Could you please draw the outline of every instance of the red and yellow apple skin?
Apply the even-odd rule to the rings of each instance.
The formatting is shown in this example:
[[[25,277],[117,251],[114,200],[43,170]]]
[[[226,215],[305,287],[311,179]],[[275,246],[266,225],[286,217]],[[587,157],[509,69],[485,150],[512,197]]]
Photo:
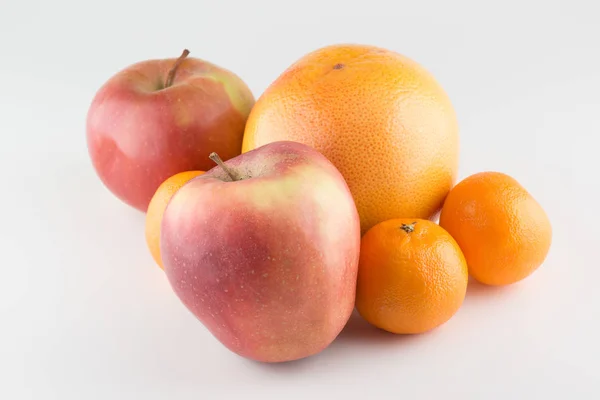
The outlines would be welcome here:
[[[159,185],[168,178],[180,172],[192,170],[207,170],[213,166],[207,155],[214,151],[218,152],[225,161],[240,154],[245,123],[254,101],[252,93],[243,81],[232,72],[205,61],[194,58],[185,58],[177,68],[171,86],[165,87],[167,77],[177,59],[149,60],[132,65],[114,75],[97,92],[88,111],[86,126],[88,149],[95,170],[106,187],[124,202],[144,212]]]
[[[322,155],[308,146],[290,142],[275,142],[243,154],[226,162],[226,166],[236,171],[244,179],[233,182],[221,167],[216,167],[185,184],[168,203],[162,222],[161,249],[165,272],[174,291],[183,303],[223,345],[241,356],[263,362],[280,362],[300,359],[320,352],[334,340],[348,320],[354,307],[360,240],[360,225],[357,210],[345,181],[336,168]]]

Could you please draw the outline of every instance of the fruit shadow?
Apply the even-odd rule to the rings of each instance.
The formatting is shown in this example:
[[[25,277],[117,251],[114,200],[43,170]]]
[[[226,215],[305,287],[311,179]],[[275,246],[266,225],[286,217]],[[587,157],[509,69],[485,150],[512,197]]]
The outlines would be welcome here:
[[[348,344],[361,343],[362,345],[378,347],[387,346],[391,345],[396,346],[407,345],[419,341],[424,340],[432,333],[428,332],[420,334],[395,334],[376,327],[369,323],[355,310],[352,314],[344,329],[341,332],[332,346],[341,346]]]
[[[286,375],[292,375],[302,371],[311,370],[324,366],[328,366],[346,357],[352,358],[354,356],[347,350],[368,347],[383,350],[391,346],[395,348],[399,346],[408,346],[418,341],[426,340],[432,333],[428,332],[416,335],[400,335],[391,333],[375,327],[362,318],[355,309],[344,328],[333,342],[325,349],[320,353],[303,359],[287,362],[270,364],[250,362],[270,373]],[[358,350],[361,352],[365,350]]]
[[[496,298],[508,296],[518,290],[521,285],[517,284],[502,286],[492,286],[483,284],[479,282],[470,276],[469,275],[469,279],[467,288],[466,299],[469,301],[476,301],[484,299]]]
[[[272,364],[247,361],[254,366],[276,375],[292,375],[304,371],[317,369],[321,366],[329,365],[333,362],[347,357],[352,358],[352,349],[360,349],[359,352],[363,352],[365,348],[377,351],[396,350],[400,347],[409,346],[428,340],[443,330],[443,326],[421,334],[405,335],[394,334],[371,325],[354,310],[352,314],[344,328],[330,346],[317,355],[298,360]],[[483,285],[469,276],[466,300],[476,302],[481,301],[485,302],[495,298],[510,296],[520,285],[496,286]]]

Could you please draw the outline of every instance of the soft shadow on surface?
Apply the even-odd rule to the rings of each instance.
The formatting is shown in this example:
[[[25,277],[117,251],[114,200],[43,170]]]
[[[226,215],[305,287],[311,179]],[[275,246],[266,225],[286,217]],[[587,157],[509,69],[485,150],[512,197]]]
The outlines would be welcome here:
[[[328,347],[319,353],[314,355],[297,360],[274,363],[268,363],[242,358],[242,361],[246,363],[248,368],[253,369],[259,369],[268,374],[283,375],[294,375],[300,372],[314,370],[320,365],[327,363],[327,357]]]
[[[354,310],[346,325],[337,337],[328,347],[318,354],[303,359],[280,363],[264,363],[243,359],[248,368],[261,370],[265,373],[283,376],[292,376],[303,372],[320,373],[336,367],[339,363],[355,362],[363,357],[366,350],[368,354],[383,354],[407,351],[414,352],[414,347],[428,346],[436,340],[436,335],[441,335],[447,326],[445,324],[422,334],[394,334],[378,328],[370,324]],[[494,302],[513,295],[521,289],[520,283],[500,287],[484,285],[470,277],[465,301],[480,302],[485,303],[490,301]]]
[[[322,353],[316,355],[298,360],[278,363],[266,363],[245,359],[244,362],[246,362],[249,368],[256,368],[261,369],[268,373],[287,375],[288,374],[295,374],[303,371],[312,369],[318,363]]]
[[[426,340],[432,333],[427,333],[415,335],[401,335],[395,334],[382,330],[371,325],[366,321],[355,311],[354,311],[345,327],[342,331],[329,347],[323,350],[321,353],[299,360],[281,363],[263,363],[246,360],[250,368],[260,368],[270,373],[281,374],[294,374],[302,371],[314,369],[318,365],[328,365],[341,354],[352,355],[351,348],[370,346],[380,349],[409,345],[417,341]]]
[[[483,284],[471,277],[469,277],[466,298],[469,300],[475,300],[483,298],[494,298],[506,296],[519,290],[521,286],[517,283],[512,285],[500,286],[492,286]]]
[[[339,343],[341,344],[355,342],[360,342],[367,345],[390,345],[397,346],[423,340],[432,334],[428,332],[421,334],[395,334],[378,328],[370,324],[355,310],[349,320],[347,324],[334,343]]]

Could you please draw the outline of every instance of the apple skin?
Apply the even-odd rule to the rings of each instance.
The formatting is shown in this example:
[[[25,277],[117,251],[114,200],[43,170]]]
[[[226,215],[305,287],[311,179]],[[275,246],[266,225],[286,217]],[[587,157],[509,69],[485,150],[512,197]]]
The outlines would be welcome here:
[[[180,172],[191,170],[206,170],[214,166],[207,156],[213,151],[218,152],[225,161],[240,154],[245,123],[254,101],[253,94],[243,81],[232,72],[210,63],[196,58],[185,58],[178,67],[172,85],[164,89],[167,75],[177,61],[172,59],[142,61],[120,71],[106,82],[95,95],[88,112],[86,126],[88,150],[95,170],[106,187],[122,201],[144,212],[159,185],[168,178]]]
[[[221,167],[216,167],[186,183],[168,203],[162,222],[161,249],[165,272],[174,291],[182,302],[222,344],[240,356],[263,362],[281,362],[299,359],[319,353],[335,339],[347,322],[354,308],[360,241],[360,222],[354,201],[342,175],[324,156],[306,145],[290,142],[274,142],[238,156],[224,163],[249,178],[233,182]]]

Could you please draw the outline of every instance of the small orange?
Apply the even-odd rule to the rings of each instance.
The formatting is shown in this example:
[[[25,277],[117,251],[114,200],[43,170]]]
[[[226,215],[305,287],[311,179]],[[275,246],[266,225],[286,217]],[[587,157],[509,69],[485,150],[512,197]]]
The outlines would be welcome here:
[[[173,196],[182,186],[193,178],[203,173],[203,171],[187,171],[173,175],[162,183],[158,188],[151,200],[148,207],[146,217],[145,235],[147,244],[152,256],[158,265],[163,268],[160,252],[160,240],[161,224],[164,213],[168,203]]]
[[[373,325],[393,333],[404,334],[422,333],[444,324],[456,313],[462,304],[466,294],[468,275],[466,261],[457,243],[443,228],[427,219],[391,219],[377,224],[364,235],[361,245],[357,290],[356,307],[361,316]]]
[[[500,172],[482,172],[466,178],[454,187],[446,198],[440,217],[440,223],[457,241],[465,255],[470,274],[481,283],[491,285],[505,285],[517,282],[532,274],[544,261],[549,250],[552,237],[552,228],[547,215],[540,205],[514,178]]]

